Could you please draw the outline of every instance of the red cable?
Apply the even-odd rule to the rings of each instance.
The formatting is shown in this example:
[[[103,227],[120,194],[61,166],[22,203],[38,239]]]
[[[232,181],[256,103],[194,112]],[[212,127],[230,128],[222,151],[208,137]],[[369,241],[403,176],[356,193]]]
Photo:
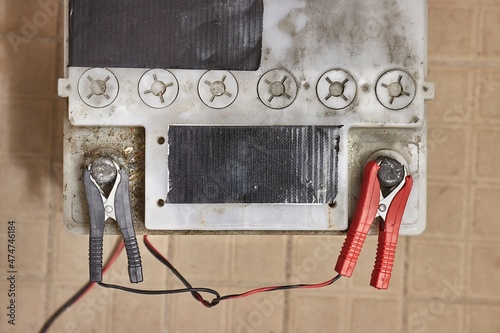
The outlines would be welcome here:
[[[239,294],[226,296],[223,300],[232,299],[236,299],[246,297],[255,294],[260,293],[277,290],[285,290],[286,286],[273,286],[267,287],[258,288]],[[312,284],[306,284],[293,286],[293,288],[288,289],[309,289],[320,288],[325,287],[331,284],[337,280],[337,276],[322,283]]]
[[[120,241],[115,250],[115,251],[112,256],[106,263],[103,269],[103,274],[105,274],[111,267],[117,259],[119,255],[123,249],[124,248],[124,244],[123,240],[120,240]]]
[[[172,265],[168,259],[161,254],[159,250],[156,249],[153,244],[149,241],[148,236],[149,235],[144,235],[142,240],[146,243],[147,247],[155,253],[157,257],[161,257],[164,261],[170,265],[170,267],[169,267],[178,278],[179,278],[180,272],[179,274],[173,265]],[[204,299],[203,298],[198,292],[193,292],[193,295],[196,299],[198,301],[204,305],[205,307],[209,308],[211,307],[209,302]],[[187,286],[186,284],[187,280],[184,279],[184,283],[186,287],[191,287],[188,282]],[[175,274],[178,273],[179,275]]]

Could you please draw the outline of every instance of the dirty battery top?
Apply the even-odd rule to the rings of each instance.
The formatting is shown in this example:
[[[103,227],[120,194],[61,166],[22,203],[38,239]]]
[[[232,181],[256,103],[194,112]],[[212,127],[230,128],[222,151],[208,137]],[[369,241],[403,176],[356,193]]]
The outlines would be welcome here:
[[[358,196],[362,169],[368,158],[380,150],[392,151],[403,158],[415,182],[401,228],[402,234],[417,234],[425,228],[426,171],[426,124],[425,101],[433,97],[433,86],[426,82],[426,1],[298,1],[261,0],[219,1],[124,1],[70,0],[67,4],[67,74],[59,83],[59,95],[69,98],[68,126],[65,135],[65,224],[73,232],[87,232],[88,217],[81,176],[84,165],[97,156],[110,156],[130,173],[130,192],[135,224],[139,232],[322,232],[333,233],[345,230]]]

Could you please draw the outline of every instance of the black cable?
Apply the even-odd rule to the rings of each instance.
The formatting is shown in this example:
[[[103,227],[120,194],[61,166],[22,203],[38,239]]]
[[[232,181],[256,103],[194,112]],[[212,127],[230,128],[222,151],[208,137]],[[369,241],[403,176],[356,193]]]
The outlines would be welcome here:
[[[76,302],[82,296],[92,287],[93,283],[89,281],[79,290],[66,302],[54,313],[52,315],[44,324],[40,330],[39,332],[42,333],[46,333],[50,327],[58,317]]]
[[[181,289],[161,290],[146,290],[131,288],[119,285],[109,284],[101,282],[96,282],[99,286],[107,288],[120,290],[133,293],[147,295],[159,295],[178,294],[183,293],[202,292],[209,293],[215,295],[218,299],[221,295],[216,291],[212,289],[208,288],[185,288]]]
[[[186,288],[192,288],[192,286],[187,280],[166,258],[162,256],[154,246],[148,240],[147,236],[143,237],[143,241],[146,247],[149,251],[156,259],[162,263],[183,283]],[[204,299],[198,292],[194,291],[191,293],[193,297],[207,307],[210,307],[210,303]]]

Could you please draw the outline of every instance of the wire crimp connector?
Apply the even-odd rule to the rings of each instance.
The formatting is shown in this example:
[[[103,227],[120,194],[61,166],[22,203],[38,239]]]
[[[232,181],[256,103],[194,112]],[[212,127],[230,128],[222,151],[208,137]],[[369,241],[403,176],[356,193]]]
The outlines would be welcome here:
[[[111,219],[117,223],[121,231],[124,241],[128,260],[128,270],[130,282],[135,283],[143,282],[142,264],[132,219],[129,192],[129,177],[125,170],[121,169],[117,163],[108,157],[100,157],[96,159],[85,169],[83,179],[86,192],[90,218],[89,251],[89,260],[90,282],[102,282],[103,252],[103,241],[104,227],[106,220]],[[104,186],[113,184],[107,196],[104,190]]]
[[[381,159],[377,161],[369,161],[364,170],[361,192],[348,233],[335,267],[335,271],[344,276],[348,277],[352,276],[355,266],[369,230],[375,218],[380,217],[378,244],[374,269],[372,273],[370,285],[378,289],[387,289],[390,281],[394,260],[399,231],[407,201],[413,185],[413,180],[406,167],[400,164],[403,173],[399,183],[390,188],[382,187],[379,171],[381,170]],[[392,158],[393,162],[399,163]],[[391,158],[383,157],[387,160]]]

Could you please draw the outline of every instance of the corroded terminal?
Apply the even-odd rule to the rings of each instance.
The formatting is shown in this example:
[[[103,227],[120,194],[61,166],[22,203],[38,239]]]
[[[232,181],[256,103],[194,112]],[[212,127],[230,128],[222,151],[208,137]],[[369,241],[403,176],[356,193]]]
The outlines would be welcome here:
[[[385,156],[381,156],[378,160],[380,167],[378,173],[378,177],[381,187],[391,188],[399,184],[403,180],[404,174],[404,165],[395,159],[390,157]]]
[[[94,180],[100,185],[104,185],[108,184],[112,182],[116,179],[117,174],[117,170],[114,162],[111,158],[107,157],[99,157],[94,160],[91,165],[91,174]]]

